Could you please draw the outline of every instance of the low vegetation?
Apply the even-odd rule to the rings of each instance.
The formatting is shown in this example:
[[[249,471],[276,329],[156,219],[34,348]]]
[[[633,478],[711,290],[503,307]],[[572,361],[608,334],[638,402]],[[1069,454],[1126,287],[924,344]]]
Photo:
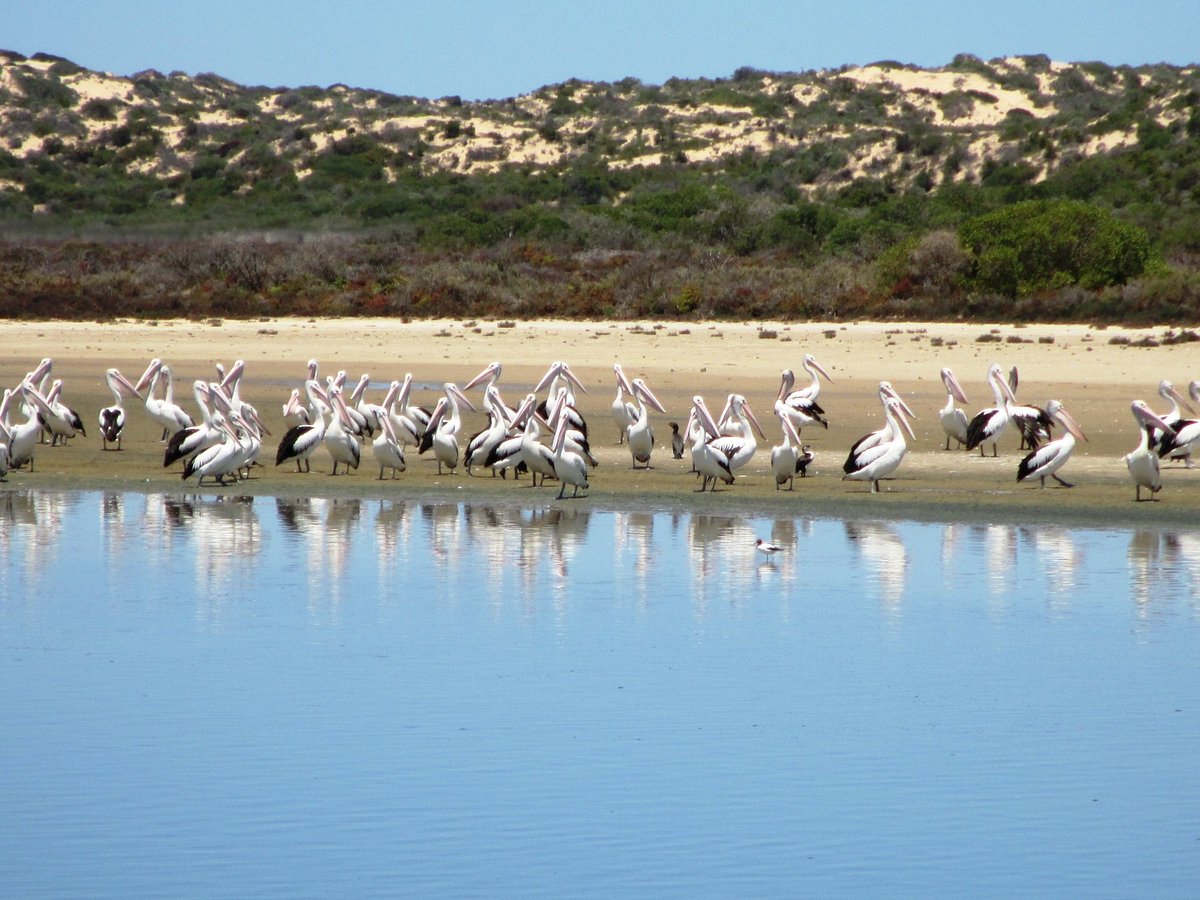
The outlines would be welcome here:
[[[963,55],[937,71],[884,63],[859,69],[787,74],[740,69],[729,79],[670,80],[664,84],[568,82],[504,101],[423,100],[337,86],[326,89],[242,87],[214,75],[144,72],[127,79],[91,72],[58,57],[0,52],[0,290],[4,315],[36,317],[341,315],[821,318],[887,317],[1195,323],[1200,314],[1200,76],[1194,68],[1057,64],[1039,56],[986,61]]]

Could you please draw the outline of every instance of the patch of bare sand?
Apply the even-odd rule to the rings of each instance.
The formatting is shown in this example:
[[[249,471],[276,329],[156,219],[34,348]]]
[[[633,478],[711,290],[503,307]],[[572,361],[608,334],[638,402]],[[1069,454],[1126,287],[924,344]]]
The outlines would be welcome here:
[[[553,495],[493,478],[437,477],[435,465],[409,451],[410,469],[397,482],[376,483],[368,448],[359,474],[346,479],[303,475],[271,465],[282,425],[279,408],[292,387],[301,384],[309,357],[320,360],[322,375],[344,368],[354,378],[366,371],[378,385],[412,372],[420,386],[418,401],[432,403],[442,381],[464,382],[493,359],[505,364],[501,386],[514,404],[555,359],[567,360],[590,389],[580,400],[602,466],[593,474],[592,503],[701,504],[703,507],[942,517],[1081,518],[1124,524],[1155,517],[1200,522],[1194,511],[1200,472],[1169,466],[1161,503],[1136,506],[1121,457],[1138,442],[1128,403],[1138,397],[1161,409],[1158,380],[1169,377],[1181,386],[1200,375],[1200,342],[1146,348],[1110,343],[1112,337],[1161,339],[1163,331],[1065,325],[1024,327],[952,323],[637,323],[521,321],[508,328],[496,321],[292,320],[125,323],[6,322],[0,332],[0,385],[13,386],[42,356],[52,356],[68,403],[79,410],[92,435],[67,447],[40,450],[34,473],[11,473],[10,485],[125,485],[176,490],[183,487],[175,470],[163,471],[153,427],[140,409],[132,409],[125,453],[101,453],[93,427],[98,409],[110,402],[102,372],[114,364],[135,379],[152,356],[167,360],[175,370],[184,404],[190,406],[191,379],[215,377],[214,362],[248,361],[243,395],[256,404],[275,433],[262,456],[268,466],[243,489],[257,493],[383,493],[428,491],[541,504]],[[632,472],[610,417],[614,361],[647,380],[670,411],[655,421],[660,442],[669,436],[668,420],[684,421],[690,396],[699,392],[717,407],[732,390],[748,396],[769,436],[735,487],[701,502],[687,466],[660,448],[652,472]],[[941,366],[952,366],[970,397],[969,413],[992,403],[984,374],[992,361],[1021,369],[1020,400],[1041,405],[1052,396],[1065,402],[1089,436],[1062,474],[1080,485],[1072,491],[1016,485],[1017,439],[1003,440],[999,459],[946,451],[936,412],[947,399],[938,375]],[[803,384],[803,354],[814,355],[835,379],[821,389],[831,428],[803,434],[817,452],[816,476],[800,481],[794,494],[777,494],[769,475],[768,448],[781,440],[770,412],[783,367],[794,368]],[[870,498],[862,484],[840,481],[840,465],[851,442],[881,423],[876,387],[881,378],[891,380],[917,412],[917,441],[885,494]],[[464,435],[483,427],[482,416],[467,414]],[[329,466],[319,451],[315,469]]]

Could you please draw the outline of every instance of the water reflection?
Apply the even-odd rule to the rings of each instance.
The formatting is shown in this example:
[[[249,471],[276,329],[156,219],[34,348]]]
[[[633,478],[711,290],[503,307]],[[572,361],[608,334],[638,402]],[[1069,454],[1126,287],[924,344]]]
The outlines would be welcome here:
[[[386,603],[402,601],[411,584],[428,581],[427,589],[442,603],[486,602],[498,616],[513,612],[527,619],[545,611],[565,622],[579,586],[603,585],[618,604],[639,607],[684,595],[700,620],[718,607],[732,610],[812,593],[871,597],[895,617],[914,599],[937,595],[984,601],[1001,612],[1022,597],[1034,597],[1059,614],[1074,609],[1121,557],[1105,549],[1114,540],[1124,543],[1129,595],[1142,618],[1182,602],[1193,616],[1200,607],[1200,533],[1143,530],[1127,533],[998,524],[907,525],[886,521],[844,521],[794,517],[771,518],[636,511],[598,512],[572,506],[524,507],[372,500],[103,493],[97,495],[7,489],[0,493],[0,541],[6,597],[45,590],[66,559],[80,566],[91,552],[110,586],[124,585],[139,566],[155,574],[139,583],[145,592],[160,592],[170,579],[188,578],[208,604],[202,615],[220,617],[219,603],[240,595],[254,565],[325,617],[334,617],[346,599],[366,594]],[[754,551],[757,536],[786,548],[770,559]],[[264,522],[259,514],[264,502],[274,505],[275,515]]]
[[[847,520],[844,524],[847,540],[857,548],[868,569],[868,577],[875,587],[876,593],[885,606],[893,609],[897,608],[904,597],[909,565],[909,555],[903,539],[891,524],[883,522],[864,522]]]

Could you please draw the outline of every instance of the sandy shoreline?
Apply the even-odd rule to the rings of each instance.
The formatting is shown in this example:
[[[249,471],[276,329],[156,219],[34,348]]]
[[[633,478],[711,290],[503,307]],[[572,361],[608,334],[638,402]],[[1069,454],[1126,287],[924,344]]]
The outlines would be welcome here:
[[[1139,439],[1128,406],[1137,397],[1162,410],[1157,383],[1167,377],[1182,389],[1200,374],[1200,342],[1146,348],[1110,343],[1112,339],[1162,338],[1165,329],[1092,328],[1085,325],[1027,326],[944,323],[633,323],[534,321],[503,328],[496,321],[275,320],[147,323],[5,322],[0,330],[0,385],[11,387],[45,355],[55,358],[54,376],[63,378],[65,401],[79,411],[90,434],[62,448],[40,447],[33,472],[12,472],[0,490],[30,487],[131,488],[139,490],[193,491],[192,483],[161,467],[161,445],[144,411],[133,405],[123,453],[101,453],[96,411],[110,402],[102,372],[113,364],[135,378],[152,356],[169,361],[183,387],[176,395],[189,408],[191,379],[215,377],[214,362],[248,361],[242,394],[259,408],[276,437],[266,439],[260,476],[226,493],[450,498],[544,506],[557,493],[484,477],[437,477],[434,462],[409,453],[409,470],[396,481],[379,482],[367,447],[360,472],[347,478],[328,477],[328,456],[318,450],[310,477],[271,465],[282,426],[280,407],[291,387],[300,385],[308,358],[318,358],[323,374],[343,369],[384,384],[409,372],[422,387],[420,402],[432,402],[442,381],[464,382],[493,359],[505,364],[501,386],[510,402],[518,400],[556,358],[568,361],[591,392],[580,399],[601,465],[592,475],[590,503],[599,507],[685,508],[732,514],[825,514],[951,520],[1057,521],[1132,526],[1151,523],[1199,525],[1200,469],[1166,466],[1160,502],[1137,504],[1121,458]],[[699,392],[718,408],[731,390],[747,395],[769,435],[737,484],[713,497],[699,497],[687,465],[659,449],[651,472],[633,472],[610,417],[614,362],[648,381],[670,413],[655,420],[659,442],[670,434],[665,422],[685,419],[688,399]],[[946,451],[936,412],[946,401],[938,369],[952,366],[970,397],[969,412],[991,404],[984,373],[992,361],[1021,368],[1020,400],[1041,405],[1053,396],[1065,402],[1089,436],[1062,474],[1079,485],[1071,491],[1016,484],[1017,438],[1003,440],[999,460]],[[818,453],[815,476],[797,481],[794,493],[777,493],[768,472],[769,447],[781,439],[770,411],[783,367],[798,369],[804,353],[814,354],[835,380],[821,389],[831,428],[803,434]],[[850,443],[881,422],[875,386],[886,377],[917,411],[917,438],[895,480],[873,498],[860,483],[840,481],[840,467]],[[466,416],[464,435],[483,427],[483,416]]]

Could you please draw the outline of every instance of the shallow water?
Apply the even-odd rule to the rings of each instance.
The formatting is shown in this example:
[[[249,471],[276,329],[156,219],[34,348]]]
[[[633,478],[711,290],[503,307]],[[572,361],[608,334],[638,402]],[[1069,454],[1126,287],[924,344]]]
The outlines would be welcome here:
[[[914,895],[1192,896],[1200,877],[1200,534],[599,512],[565,505],[535,510],[394,502],[249,500],[13,491],[0,494],[0,799],[0,896],[625,896]],[[768,562],[753,550],[755,535],[795,548]]]

